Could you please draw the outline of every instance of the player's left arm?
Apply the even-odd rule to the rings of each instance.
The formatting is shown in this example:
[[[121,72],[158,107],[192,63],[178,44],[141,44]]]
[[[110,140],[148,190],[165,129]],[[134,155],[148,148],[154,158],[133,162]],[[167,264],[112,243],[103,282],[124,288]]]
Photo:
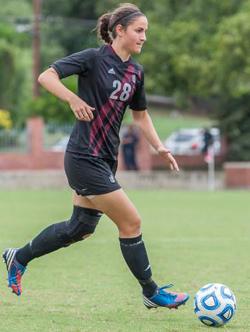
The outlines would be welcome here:
[[[147,111],[148,110],[142,111],[133,111],[132,109],[132,114],[134,122],[142,131],[145,137],[150,144],[165,161],[170,165],[170,169],[173,170],[179,171],[179,168],[177,163],[173,156],[172,157],[171,151],[166,148],[165,148],[158,135],[156,131],[150,116]]]

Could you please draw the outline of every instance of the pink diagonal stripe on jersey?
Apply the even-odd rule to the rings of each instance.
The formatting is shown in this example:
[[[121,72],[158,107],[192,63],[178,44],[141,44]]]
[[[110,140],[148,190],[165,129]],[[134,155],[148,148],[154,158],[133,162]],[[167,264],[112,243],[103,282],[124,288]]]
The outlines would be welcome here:
[[[100,111],[101,114],[98,114],[94,120],[94,122],[92,123],[90,135],[90,145],[92,145],[95,139],[99,129],[103,127],[103,121],[109,112],[113,107],[114,105],[114,101],[109,99],[102,107]]]
[[[108,132],[111,126],[111,122],[113,122],[113,121],[117,115],[117,112],[113,112],[112,116],[110,117],[109,121],[104,128],[105,129],[101,132],[101,136],[98,141],[94,149],[94,155],[98,155],[98,153],[102,145],[106,138]],[[122,103],[121,101],[117,103],[119,103],[119,104],[123,104]]]
[[[123,102],[118,102],[115,100],[108,99],[108,101],[102,107],[100,111],[100,114],[97,115],[91,127],[90,138],[90,144],[91,146],[94,142],[96,138],[96,136],[98,132],[103,126],[103,122],[106,117],[111,110],[114,109],[114,104],[116,103],[123,104]],[[94,154],[97,154],[99,148],[105,139],[107,134],[107,129],[108,131],[110,127],[110,123],[109,126],[106,125],[104,130],[101,131],[101,137],[97,143],[95,148],[94,150]],[[129,73],[130,75],[130,70],[134,68],[134,66],[133,65],[129,65],[122,81],[122,85],[125,83],[128,78]],[[110,120],[111,121],[114,117],[112,116]],[[120,106],[119,108],[118,109],[118,114]],[[133,90],[132,93],[134,92]]]
[[[114,121],[115,117],[118,117],[120,108],[123,104],[123,103],[124,102],[121,101],[117,102],[118,107],[114,108],[114,111],[110,118],[108,123],[105,125],[104,129],[101,134],[103,135],[99,138],[99,139],[95,147],[94,152],[95,155],[98,155],[98,153],[108,133],[111,126],[111,123]],[[130,65],[125,75],[123,81],[122,79],[122,84],[125,83],[130,72],[129,71],[129,70],[135,68],[131,65]],[[132,91],[132,96],[135,90],[136,84],[135,84]]]

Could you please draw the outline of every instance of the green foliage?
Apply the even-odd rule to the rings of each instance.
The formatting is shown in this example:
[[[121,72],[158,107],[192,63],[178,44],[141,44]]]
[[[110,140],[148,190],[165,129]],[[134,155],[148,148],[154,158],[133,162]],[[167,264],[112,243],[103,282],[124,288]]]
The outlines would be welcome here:
[[[43,52],[42,62],[43,66],[48,64],[50,59],[47,55],[47,53],[51,54],[51,49],[59,50],[59,52],[53,54],[58,57],[62,57],[69,54],[80,51],[82,49],[90,47],[96,47],[96,34],[93,32],[91,32],[95,26],[95,21],[87,22],[79,20],[67,18],[59,19],[53,18],[50,22],[49,18],[47,23],[47,21],[42,24],[42,39],[43,43],[42,46],[47,52]],[[69,26],[70,28],[65,29],[65,26]],[[56,59],[54,57],[53,61]]]
[[[30,68],[32,68],[30,44],[30,37],[29,33],[18,33],[17,24],[26,23],[26,19],[30,19],[32,14],[32,7],[28,0],[18,1],[14,0],[10,2],[0,0],[1,12],[0,16],[1,20],[0,25],[0,69],[1,73],[0,90],[0,106],[10,110],[11,114],[11,117],[15,124],[18,122],[18,118],[23,106],[31,94],[31,87],[29,86],[30,76]]]
[[[138,60],[144,65],[146,76],[145,84],[148,93],[174,96],[179,106],[191,108],[196,100],[206,103],[211,111],[209,115],[218,119],[221,128],[227,136],[229,144],[229,158],[245,159],[250,158],[245,140],[248,139],[243,130],[248,124],[248,115],[247,106],[243,104],[250,94],[250,0],[184,0],[180,1],[168,0],[135,0],[133,3],[139,6],[149,19],[148,40]],[[1,72],[0,93],[0,106],[10,109],[15,123],[22,123],[30,113],[43,114],[47,120],[69,121],[71,114],[66,105],[43,92],[36,104],[32,99],[32,55],[31,51],[32,33],[32,0],[13,0],[8,2],[0,0],[1,11],[0,18],[0,68]],[[98,45],[95,32],[91,32],[99,15],[112,9],[119,4],[120,0],[71,0],[42,0],[41,38],[41,71],[58,58],[88,47],[94,47]],[[26,30],[22,33],[17,32],[20,26],[24,25]],[[234,113],[237,113],[237,124],[239,129],[235,128]],[[27,110],[32,104],[32,111]],[[230,105],[237,107],[233,110]]]
[[[196,98],[210,103],[210,108],[215,110],[211,116],[218,118],[220,126],[228,138],[230,159],[249,160],[250,156],[248,145],[248,139],[242,130],[249,124],[246,120],[249,115],[245,102],[247,95],[250,95],[250,62],[249,58],[250,46],[250,1],[222,1],[210,0],[206,1],[192,0],[182,2],[160,0],[154,3],[154,10],[150,14],[150,29],[148,35],[148,43],[141,58],[146,70],[146,85],[149,92],[167,95],[174,95],[180,103],[192,101]],[[234,117],[231,112],[238,113],[238,130],[235,129]],[[230,105],[237,107],[229,112]],[[217,102],[211,105],[211,101]],[[233,129],[233,134],[229,131]]]
[[[27,18],[27,17],[31,18],[32,16],[32,0],[14,0],[8,1],[4,0],[0,0],[0,6],[1,10],[0,15],[2,19],[6,19],[12,21],[13,21],[17,18]]]
[[[54,43],[61,48],[63,52],[60,56],[76,52],[84,48],[96,46],[96,34],[91,32],[95,26],[97,16],[95,10],[96,6],[94,1],[88,1],[74,0],[70,1],[52,0],[46,0],[43,4],[42,10],[44,17],[44,24],[42,24],[42,36],[46,45],[51,44],[50,48]]]
[[[250,160],[250,111],[249,107],[250,97],[250,61],[249,57],[250,49],[250,11],[246,12],[240,12],[231,17],[224,19],[221,23],[217,34],[215,38],[217,46],[214,56],[214,67],[215,78],[212,87],[213,91],[219,98],[219,105],[217,113],[220,123],[220,125],[228,140],[229,146],[229,151],[228,158],[231,160]]]
[[[31,52],[28,50],[21,50],[17,47],[11,45],[7,43],[0,39],[0,66],[1,70],[0,91],[0,106],[10,110],[12,119],[15,124],[20,123],[22,116],[22,110],[27,106],[27,101],[31,98],[30,93],[32,90],[32,71],[30,70],[32,67]]]
[[[11,92],[12,91],[15,80],[15,76],[16,67],[14,51],[12,46],[8,44],[8,42],[3,39],[0,39],[0,66],[1,70],[0,91],[0,107],[7,108],[9,108],[9,100],[12,99]]]
[[[0,109],[0,130],[5,129],[10,129],[12,126],[12,122],[10,116],[10,112],[6,110]]]
[[[146,51],[142,56],[143,61],[150,78],[149,84],[147,86],[152,93],[158,93],[170,95],[182,93],[186,96],[195,95],[207,95],[207,78],[210,71],[210,65],[208,61],[207,45],[201,41],[200,31],[201,27],[198,21],[193,20],[188,22],[182,21],[173,21],[166,30],[164,34],[160,32],[160,27],[153,25],[148,38],[150,43],[146,47]],[[155,53],[150,52],[153,48]],[[157,67],[156,60],[158,64]]]
[[[219,1],[211,0],[204,2],[194,0],[192,1],[176,2],[170,1],[157,1],[155,4],[155,10],[149,15],[150,27],[148,35],[148,42],[142,55],[142,61],[148,70],[149,76],[149,81],[147,86],[150,92],[155,93],[162,93],[166,95],[172,95],[183,96],[187,99],[191,95],[206,97],[213,95],[214,91],[212,89],[215,78],[215,73],[220,65],[220,61],[214,62],[214,54],[218,46],[214,38],[214,34],[218,31],[221,23],[221,19],[235,14],[235,10],[239,7],[241,1]]]
[[[233,97],[238,97],[250,92],[250,61],[249,57],[250,47],[250,13],[241,12],[233,16],[225,19],[221,22],[216,38],[216,43],[217,47],[214,53],[214,61],[217,70],[215,74],[215,92],[219,93],[222,91],[227,93]]]
[[[0,23],[0,38],[6,41],[7,42],[14,42],[16,38],[16,33],[14,29],[13,25],[8,24],[1,22]]]
[[[49,122],[50,121],[60,124],[66,124],[73,123],[74,119],[75,119],[73,114],[68,104],[61,101],[57,98],[43,89],[41,89],[41,94],[38,98],[31,100],[26,109],[27,110],[25,114],[23,114],[24,119],[30,116],[37,116],[39,115],[43,117],[45,121]],[[65,79],[64,83],[71,91],[76,91],[76,81],[75,77],[70,77]]]
[[[65,0],[64,1],[60,0],[45,0],[43,3],[43,8],[42,8],[44,15],[51,15],[52,12],[54,16],[58,16],[76,18],[81,18],[79,19],[86,18],[92,18],[96,16],[95,9],[96,5],[95,1],[91,1],[73,0],[69,1]]]
[[[218,119],[219,119],[221,128],[228,141],[229,145],[228,160],[237,160],[250,161],[250,107],[249,109],[250,102],[250,94],[246,94],[239,97],[228,98],[222,99],[219,105]]]
[[[32,0],[12,0],[10,1],[0,0],[0,9],[1,7],[0,16],[0,38],[3,38],[10,43],[14,44],[15,46],[26,47],[30,47],[32,24],[32,16],[33,12],[32,7]]]

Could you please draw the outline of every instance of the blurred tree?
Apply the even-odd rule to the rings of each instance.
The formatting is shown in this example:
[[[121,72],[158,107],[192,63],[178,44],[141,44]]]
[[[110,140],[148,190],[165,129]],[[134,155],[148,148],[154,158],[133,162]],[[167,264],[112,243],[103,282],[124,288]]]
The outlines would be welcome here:
[[[172,95],[183,96],[184,100],[192,95],[209,96],[211,91],[211,80],[214,80],[213,73],[211,69],[214,64],[213,61],[215,43],[214,36],[223,17],[234,15],[242,2],[233,0],[219,2],[215,0],[202,1],[196,0],[186,0],[181,2],[170,0],[158,0],[154,5],[154,9],[149,15],[150,26],[148,34],[148,41],[142,54],[141,58],[149,75],[149,80],[147,84],[148,89],[153,93],[162,93],[168,95]]]
[[[32,16],[32,0],[12,0],[10,1],[0,0],[0,6],[1,10],[0,14],[1,20],[6,19],[4,20],[9,20],[12,22],[22,18],[31,18]]]
[[[1,74],[0,89],[0,107],[2,107],[10,110],[12,119],[15,123],[26,99],[30,97],[29,88],[29,66],[31,66],[31,53],[29,49],[30,45],[30,36],[27,36],[27,33],[20,33],[18,29],[21,23],[27,28],[28,25],[26,19],[31,20],[32,8],[29,2],[24,0],[22,2],[15,0],[8,2],[0,0],[1,11],[0,16],[0,70]]]
[[[250,50],[250,0],[184,0],[180,1],[172,0],[133,0],[149,18],[148,40],[138,60],[144,65],[146,73],[146,84],[147,92],[158,94],[175,96],[181,104],[196,100],[208,101],[208,105],[216,105],[217,112],[213,114],[219,120],[221,128],[226,132],[230,145],[229,158],[250,159],[247,137],[250,130],[248,104],[249,100],[250,70],[250,59],[248,55]],[[0,16],[0,67],[2,78],[0,84],[0,106],[11,110],[15,119],[22,122],[30,114],[43,114],[47,120],[60,121],[71,121],[72,115],[66,104],[61,103],[44,91],[37,102],[31,101],[31,78],[32,60],[31,56],[32,0],[13,0],[9,2],[0,0],[1,11]],[[87,47],[94,47],[98,45],[95,33],[91,33],[99,16],[119,4],[120,0],[43,0],[42,17],[42,70],[58,58]],[[74,79],[66,82],[72,88]]]
[[[16,124],[19,123],[20,114],[25,106],[27,101],[31,98],[31,70],[32,66],[31,59],[31,55],[30,51],[22,50],[8,43],[4,40],[0,38],[0,69],[1,73],[0,88],[0,107],[10,110],[12,119]]]
[[[10,129],[12,126],[12,122],[10,116],[10,112],[6,110],[0,109],[0,130],[5,129]]]
[[[97,46],[96,33],[92,31],[95,27],[99,16],[117,6],[122,1],[116,0],[84,0],[86,1],[78,0],[43,0],[43,5],[42,10],[43,18],[42,33],[44,42],[47,46],[46,49],[50,49],[54,47],[55,43],[59,56],[76,52],[84,48]],[[133,3],[138,5],[144,10],[152,9],[152,2],[150,1],[135,0]],[[43,65],[48,60],[43,57]],[[46,50],[43,55],[47,54]]]
[[[4,39],[0,39],[0,66],[1,70],[0,91],[0,107],[6,108],[10,105],[12,98],[11,94],[15,80],[16,65],[15,60],[15,54],[12,47]]]
[[[4,38],[9,42],[21,47],[31,47],[32,23],[32,0],[21,0],[23,1],[16,0],[12,0],[8,2],[4,0],[0,0],[0,9],[1,7],[0,16],[0,38]]]
[[[113,9],[121,3],[122,3],[122,1],[116,0],[97,0],[96,3],[96,13],[97,17],[108,11]],[[142,11],[143,12],[147,14],[148,13],[153,10],[154,6],[154,2],[150,0],[135,0],[132,2],[135,6],[136,4]]]
[[[61,1],[63,0],[43,0],[42,12],[43,18],[42,31],[43,45],[48,45],[43,53],[43,64],[48,63],[47,60],[44,56],[47,54],[46,49],[57,47],[59,57],[68,54],[76,52],[82,49],[96,45],[96,38],[94,33],[91,34],[91,30],[95,27],[96,19],[96,14],[95,10],[96,6],[95,1],[81,0]]]
[[[66,0],[43,0],[43,14],[46,16],[52,15],[55,16],[67,17],[78,18],[82,19],[95,18],[96,13],[95,10],[96,5],[96,1],[87,0],[81,1],[83,0],[72,0],[70,1]]]
[[[201,100],[217,111],[212,114],[218,121],[223,133],[227,135],[229,146],[229,153],[228,158],[239,160],[250,160],[250,139],[249,135],[250,129],[250,121],[248,103],[250,99],[250,60],[248,55],[250,51],[250,0],[232,0],[224,1],[210,0],[206,1],[192,0],[179,1],[159,0],[154,3],[154,9],[149,16],[151,24],[148,35],[148,41],[142,54],[141,59],[148,74],[146,78],[146,85],[149,92],[176,96],[179,103],[197,100]]]
[[[212,87],[213,91],[218,97],[219,101],[219,105],[217,113],[221,128],[227,137],[229,145],[229,159],[234,160],[250,160],[250,68],[250,11],[246,10],[246,2],[243,10],[233,16],[225,19],[221,22],[215,38],[217,46],[214,53],[214,73],[215,79]],[[250,2],[248,2],[248,9],[250,9]]]
[[[22,114],[23,120],[30,116],[42,116],[46,122],[51,122],[63,124],[68,123],[73,123],[75,119],[72,111],[67,103],[61,101],[57,98],[42,88],[41,96],[37,98],[30,101],[27,106],[26,111]],[[77,87],[76,86],[76,77],[72,76],[64,80],[64,84],[72,91],[76,91]]]

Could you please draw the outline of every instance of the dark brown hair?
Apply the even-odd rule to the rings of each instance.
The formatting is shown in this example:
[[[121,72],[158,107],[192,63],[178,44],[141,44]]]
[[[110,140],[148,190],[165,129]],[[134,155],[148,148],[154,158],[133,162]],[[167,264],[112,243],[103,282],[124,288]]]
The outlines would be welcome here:
[[[121,3],[116,9],[111,12],[106,13],[101,16],[98,20],[96,28],[98,37],[107,43],[111,44],[113,39],[116,37],[116,33],[115,28],[119,23],[126,29],[137,17],[141,16],[145,16],[138,7],[130,3]]]

